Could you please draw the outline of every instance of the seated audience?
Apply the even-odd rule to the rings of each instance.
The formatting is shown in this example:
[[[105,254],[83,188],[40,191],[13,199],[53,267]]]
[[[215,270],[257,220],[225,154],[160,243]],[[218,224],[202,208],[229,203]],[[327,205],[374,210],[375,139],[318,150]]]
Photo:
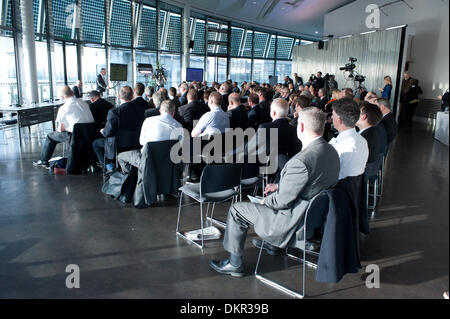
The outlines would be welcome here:
[[[155,92],[152,97],[152,101],[155,107],[156,108],[145,110],[145,117],[149,117],[156,116],[160,115],[159,109],[161,104],[165,99],[164,98],[164,93],[160,91],[156,92]]]
[[[170,86],[168,94],[168,98],[173,102],[174,102],[175,106],[175,112],[177,113],[179,109],[180,105],[180,103],[177,97],[177,93],[176,88]]]
[[[232,91],[233,93],[237,93],[239,94],[241,90],[240,90],[237,82],[233,82],[233,86]]]
[[[254,128],[256,130],[263,121],[264,117],[264,111],[260,108],[259,103],[259,98],[257,94],[251,93],[248,97],[248,104],[250,108],[250,109],[247,114],[248,116],[248,120],[249,126]]]
[[[230,87],[228,83],[226,82],[225,82],[220,85],[219,93],[222,95],[222,103],[221,107],[224,112],[227,112],[228,104],[228,98]]]
[[[258,95],[259,100],[258,104],[263,113],[263,117],[261,118],[261,122],[263,123],[267,123],[272,121],[272,119],[270,116],[270,108],[271,98],[268,90],[264,88],[258,88],[255,93]]]
[[[239,93],[236,92],[229,95],[228,100],[229,100],[229,104],[227,113],[230,118],[230,128],[242,128],[244,131],[248,126],[248,118],[245,109],[244,105],[241,104]]]
[[[191,135],[194,137],[208,135],[212,135],[225,132],[225,129],[230,127],[230,123],[228,115],[222,110],[222,95],[218,92],[212,92],[209,97],[208,104],[211,111],[204,114],[199,120],[197,124],[192,131]]]
[[[333,124],[339,133],[337,137],[330,140],[329,144],[333,146],[339,154],[340,162],[339,180],[349,177],[358,176],[364,173],[369,153],[368,146],[366,140],[356,132],[355,125],[360,117],[360,110],[356,102],[349,98],[343,98],[333,103],[333,114],[332,116]]]
[[[188,85],[185,83],[181,83],[179,87],[180,96],[179,98],[180,106],[187,104],[187,100],[186,96],[188,91]]]
[[[266,196],[259,204],[247,202],[240,202],[233,205],[228,213],[223,244],[225,250],[230,253],[230,258],[220,261],[214,260],[209,264],[214,270],[220,273],[240,277],[244,275],[243,258],[243,253],[246,236],[250,226],[254,224],[254,230],[259,237],[265,240],[264,249],[275,255],[280,253],[280,248],[285,248],[302,221],[305,213],[308,201],[320,192],[337,184],[339,172],[339,158],[334,148],[325,142],[322,137],[326,115],[316,108],[308,108],[300,112],[297,134],[303,145],[303,149],[287,162],[281,173],[281,178],[279,184],[268,184],[265,189]],[[256,240],[252,243],[257,247],[261,247],[261,240]]]
[[[271,117],[273,121],[269,123],[260,124],[257,134],[258,138],[264,138],[266,149],[266,153],[270,154],[271,129],[276,129],[278,134],[277,142],[278,146],[277,154],[283,154],[290,158],[297,154],[301,149],[301,142],[298,140],[295,128],[289,124],[288,113],[289,109],[288,104],[284,99],[278,98],[273,101],[271,105]],[[261,136],[262,129],[265,129],[265,136]]]
[[[320,88],[318,91],[318,100],[316,104],[316,108],[317,107],[323,111],[325,111],[325,108],[328,102],[328,99],[326,95],[326,89],[324,88]]]
[[[149,104],[143,97],[143,93],[144,95],[145,87],[143,83],[138,82],[135,84],[134,91],[134,98],[132,102],[133,103],[143,108],[145,110],[144,111],[150,108]]]
[[[99,92],[94,90],[88,94],[91,102],[89,106],[91,112],[93,116],[94,120],[96,124],[96,129],[99,130],[105,127],[107,115],[110,109],[114,107],[111,103],[102,98]]]
[[[295,107],[294,118],[291,122],[290,125],[291,125],[295,128],[297,128],[298,122],[298,116],[302,110],[310,106],[311,102],[311,100],[307,97],[303,95],[299,95],[294,101]]]
[[[75,98],[72,90],[67,86],[63,86],[61,90],[61,96],[65,103],[59,107],[56,118],[57,126],[57,131],[48,134],[42,148],[39,160],[32,163],[35,166],[49,167],[49,162],[58,143],[64,143],[69,141],[74,125],[78,123],[94,123],[94,119],[87,103],[80,99]]]
[[[187,129],[190,133],[193,128],[193,122],[200,119],[202,115],[208,112],[209,108],[205,104],[198,101],[197,98],[197,93],[195,89],[190,89],[186,96],[188,103],[180,107],[180,108],[178,113],[182,121],[183,127]]]
[[[171,139],[171,133],[177,129],[182,128],[182,125],[174,119],[175,111],[175,104],[166,98],[161,104],[159,110],[161,114],[160,115],[146,118],[142,125],[139,140],[140,145],[144,146],[149,142],[155,142],[169,140]],[[118,161],[123,172],[127,173],[131,172],[132,166],[139,167],[142,155],[141,150],[130,150],[132,151],[121,152],[118,156]],[[182,136],[178,136],[178,139],[181,140]]]
[[[368,144],[369,154],[367,164],[369,164],[377,161],[380,153],[380,138],[378,134],[377,126],[382,118],[382,114],[380,110],[377,105],[372,104],[366,101],[360,102],[360,117],[356,125],[359,129],[359,134],[365,138]]]
[[[123,142],[129,145],[139,145],[138,135],[145,117],[144,109],[136,104],[132,103],[133,93],[132,87],[125,86],[120,89],[120,106],[112,109],[108,113],[106,125],[100,132],[105,138],[96,139],[93,143],[93,147],[99,162],[102,166],[106,165],[106,169],[110,171],[114,169],[114,165],[112,163],[114,156],[114,150],[110,144],[105,142],[106,138],[115,137],[121,132],[137,132],[135,140],[132,138]],[[106,163],[104,163],[104,155],[106,158]]]
[[[83,81],[79,80],[77,81],[77,85],[72,88],[72,90],[74,93],[74,97],[77,98],[81,98],[83,97],[82,82]]]
[[[380,98],[376,100],[376,103],[380,109],[383,115],[381,122],[383,125],[386,131],[387,135],[387,141],[389,145],[392,141],[393,141],[397,134],[398,126],[395,117],[391,112],[391,106],[389,100],[388,100],[384,98]]]

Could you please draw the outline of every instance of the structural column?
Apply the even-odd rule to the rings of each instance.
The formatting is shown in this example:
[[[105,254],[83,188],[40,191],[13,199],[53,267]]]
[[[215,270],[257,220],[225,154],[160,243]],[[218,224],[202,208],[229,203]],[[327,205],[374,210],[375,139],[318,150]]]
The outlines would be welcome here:
[[[188,68],[190,64],[190,50],[189,46],[191,38],[190,37],[190,31],[189,29],[190,25],[190,21],[191,9],[190,4],[186,4],[183,10],[182,21],[182,45],[183,53],[182,58],[181,79],[182,81],[186,81],[186,68]]]
[[[23,35],[23,47],[24,69],[23,67],[26,83],[26,101],[38,103],[39,101],[39,96],[38,83],[36,59],[35,36],[33,14],[33,2],[22,0],[20,5],[21,9],[21,15]]]

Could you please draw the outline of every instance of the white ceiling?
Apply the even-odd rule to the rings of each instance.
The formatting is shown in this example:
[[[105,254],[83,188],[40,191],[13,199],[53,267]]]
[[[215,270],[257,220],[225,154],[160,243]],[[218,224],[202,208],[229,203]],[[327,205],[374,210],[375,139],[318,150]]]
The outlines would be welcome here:
[[[192,11],[196,11],[244,24],[264,28],[275,31],[318,38],[322,37],[325,14],[351,2],[355,0],[189,0],[185,1],[177,0],[172,0],[180,5],[190,3]]]

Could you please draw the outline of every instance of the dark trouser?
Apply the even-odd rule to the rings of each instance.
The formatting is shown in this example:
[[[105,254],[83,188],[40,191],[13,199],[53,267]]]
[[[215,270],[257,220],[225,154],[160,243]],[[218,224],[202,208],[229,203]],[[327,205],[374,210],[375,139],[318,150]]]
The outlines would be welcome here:
[[[399,122],[403,124],[411,125],[412,124],[412,120],[418,103],[402,102],[401,105],[401,112],[399,118]]]
[[[118,161],[123,173],[131,173],[132,168],[133,166],[137,168],[139,168],[139,167],[141,160],[142,154],[140,150],[133,150],[124,152],[118,154]]]
[[[105,165],[104,159],[105,153],[105,143],[106,139],[104,138],[100,138],[93,141],[93,148],[97,156],[99,162],[102,166]],[[111,163],[113,159],[106,158],[106,164]]]
[[[266,206],[247,202],[240,202],[234,204],[229,210],[227,218],[227,225],[224,237],[223,245],[225,250],[236,256],[242,256],[246,238],[249,227],[255,223],[257,218],[262,210],[272,210]]]
[[[64,143],[69,141],[71,133],[67,132],[59,132],[55,131],[48,134],[41,151],[41,155],[40,157],[41,161],[47,162],[52,156],[53,153],[58,143]]]

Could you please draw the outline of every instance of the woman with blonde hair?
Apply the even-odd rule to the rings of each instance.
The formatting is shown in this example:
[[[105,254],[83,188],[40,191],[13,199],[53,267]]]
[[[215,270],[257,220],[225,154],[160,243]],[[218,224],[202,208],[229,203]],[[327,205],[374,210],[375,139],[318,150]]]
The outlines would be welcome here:
[[[385,98],[389,100],[391,96],[392,86],[392,80],[390,76],[386,76],[384,77],[384,81],[385,85],[384,88],[379,88],[379,90],[382,94],[382,98]]]

